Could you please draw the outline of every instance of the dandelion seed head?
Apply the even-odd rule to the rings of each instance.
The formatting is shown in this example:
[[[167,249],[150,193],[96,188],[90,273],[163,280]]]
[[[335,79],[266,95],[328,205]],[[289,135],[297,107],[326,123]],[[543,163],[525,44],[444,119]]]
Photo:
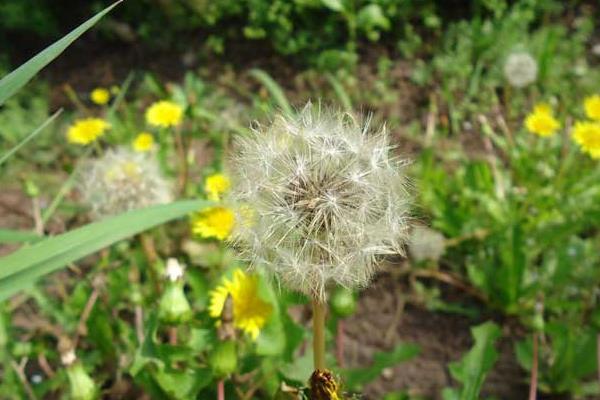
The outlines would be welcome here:
[[[385,128],[375,129],[368,118],[363,121],[351,114],[322,109],[309,104],[294,117],[279,116],[268,126],[256,128],[251,136],[238,139],[237,150],[231,161],[233,174],[230,200],[252,210],[252,222],[244,224],[236,223],[232,237],[244,256],[254,264],[261,265],[287,287],[324,300],[327,286],[335,283],[350,288],[366,286],[384,255],[402,253],[407,233],[409,201],[404,170],[405,162],[392,155]],[[236,215],[236,222],[242,216]]]
[[[150,153],[140,153],[125,148],[109,149],[102,157],[86,162],[78,186],[83,202],[91,206],[92,217],[99,218],[153,205],[167,203],[172,200],[172,191],[170,182],[162,175],[157,161]]]
[[[520,51],[521,52],[515,52],[509,55],[506,60],[504,66],[504,74],[511,86],[518,88],[525,87],[532,83],[537,79],[538,67],[536,60],[529,53]]]
[[[418,262],[429,260],[438,261],[445,252],[445,238],[440,232],[424,226],[416,226],[412,231],[410,237],[408,249],[411,257]]]

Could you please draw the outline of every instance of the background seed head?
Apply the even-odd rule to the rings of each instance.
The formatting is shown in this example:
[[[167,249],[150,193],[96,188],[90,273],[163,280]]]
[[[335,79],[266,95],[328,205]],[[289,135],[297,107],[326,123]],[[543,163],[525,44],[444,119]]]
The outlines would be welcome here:
[[[78,188],[84,202],[90,206],[92,217],[97,219],[106,216],[119,214],[123,212],[158,204],[169,203],[172,199],[171,184],[161,173],[157,160],[150,153],[140,153],[124,148],[118,148],[114,150],[109,150],[101,157],[87,162],[84,166]]]
[[[445,251],[445,247],[446,245],[444,236],[439,232],[433,229],[423,226],[415,226],[410,235],[410,239],[408,245],[409,254],[415,261],[419,262],[427,260],[438,261]]]
[[[536,60],[527,52],[514,52],[508,56],[504,65],[504,73],[505,77],[512,86],[519,88],[524,87],[532,83],[537,79],[538,67]]]
[[[235,155],[231,161],[233,176],[231,197],[237,205],[238,213],[234,239],[246,257],[255,264],[263,266],[286,286],[323,300],[327,286],[334,283],[351,288],[366,285],[376,270],[382,256],[402,253],[407,233],[409,202],[404,171],[405,162],[392,156],[385,127],[373,129],[369,119],[362,121],[354,115],[321,108],[309,104],[294,117],[279,115],[270,125],[256,128],[250,136],[238,139]]]

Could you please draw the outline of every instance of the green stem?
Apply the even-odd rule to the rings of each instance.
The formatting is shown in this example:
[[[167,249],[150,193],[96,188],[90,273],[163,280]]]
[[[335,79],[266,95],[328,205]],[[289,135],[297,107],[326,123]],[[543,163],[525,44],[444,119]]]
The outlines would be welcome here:
[[[313,311],[313,342],[314,364],[314,370],[325,370],[325,325],[326,305],[314,297],[312,301]]]

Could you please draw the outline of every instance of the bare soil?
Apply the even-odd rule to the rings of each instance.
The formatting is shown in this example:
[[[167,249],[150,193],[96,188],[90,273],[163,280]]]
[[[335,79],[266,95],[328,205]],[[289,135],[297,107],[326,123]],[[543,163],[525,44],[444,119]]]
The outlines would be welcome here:
[[[403,305],[408,297],[407,285],[388,274],[383,274],[367,289],[361,293],[357,313],[347,320],[345,329],[347,346],[345,357],[353,366],[367,365],[371,362],[374,353],[389,350],[399,343],[413,343],[418,345],[421,351],[419,355],[410,360],[384,372],[382,376],[367,386],[364,394],[367,399],[381,399],[385,393],[402,390],[436,400],[440,399],[443,388],[456,386],[456,382],[451,377],[447,367],[450,362],[457,361],[469,350],[473,343],[469,327],[485,321],[470,319],[460,315],[429,311],[421,306],[412,304]],[[485,381],[483,396],[495,396],[500,399],[527,399],[527,384],[528,374],[519,367],[514,356],[511,343],[515,340],[513,336],[505,336],[498,343],[499,359]]]

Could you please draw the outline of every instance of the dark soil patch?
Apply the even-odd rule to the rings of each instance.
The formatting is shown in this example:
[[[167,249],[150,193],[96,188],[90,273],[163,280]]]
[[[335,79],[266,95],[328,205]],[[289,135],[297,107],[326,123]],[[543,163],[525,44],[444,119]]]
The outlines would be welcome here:
[[[357,313],[346,321],[346,359],[354,365],[367,365],[371,362],[374,352],[389,350],[397,343],[413,343],[419,345],[421,349],[420,355],[383,373],[382,376],[367,386],[364,393],[367,399],[381,399],[385,393],[402,390],[436,400],[441,399],[442,388],[456,386],[447,369],[449,362],[458,360],[469,350],[473,343],[470,331],[470,327],[484,321],[470,319],[459,315],[434,312],[412,305],[407,305],[398,318],[397,311],[406,297],[407,291],[406,284],[395,280],[386,274],[380,276],[372,285],[361,294]],[[520,368],[515,359],[513,348],[514,337],[506,336],[499,341],[497,348],[500,357],[485,382],[483,395],[496,397],[502,399],[524,399],[527,395],[527,384],[528,374]]]

